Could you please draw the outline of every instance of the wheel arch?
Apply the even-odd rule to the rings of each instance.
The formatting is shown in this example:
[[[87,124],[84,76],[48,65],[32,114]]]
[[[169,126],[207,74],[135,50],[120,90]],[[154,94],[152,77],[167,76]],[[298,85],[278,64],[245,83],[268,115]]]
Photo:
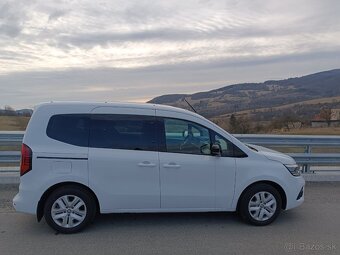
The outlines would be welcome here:
[[[282,201],[282,208],[283,210],[286,209],[287,203],[287,196],[284,190],[278,183],[272,181],[264,180],[260,180],[262,181],[257,181],[248,185],[242,192],[238,199],[237,204],[236,210],[238,211],[239,209],[239,205],[242,197],[249,188],[255,185],[262,183],[270,185],[274,187],[279,193],[281,197]]]
[[[100,212],[100,208],[99,201],[95,193],[87,186],[83,184],[76,182],[69,181],[67,182],[63,182],[55,184],[48,188],[43,194],[38,202],[37,211],[36,213],[38,222],[42,219],[44,212],[44,207],[46,200],[52,192],[61,187],[66,186],[78,186],[83,188],[90,192],[94,198],[96,203],[97,212]]]

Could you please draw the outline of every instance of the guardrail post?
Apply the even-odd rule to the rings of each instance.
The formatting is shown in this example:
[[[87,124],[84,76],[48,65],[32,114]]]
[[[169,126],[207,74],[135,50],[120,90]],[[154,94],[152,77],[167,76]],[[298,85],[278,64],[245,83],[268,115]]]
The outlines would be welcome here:
[[[303,171],[304,173],[308,173],[312,172],[310,170],[310,164],[304,164],[303,167]],[[311,154],[311,147],[310,145],[306,145],[305,147],[305,151],[304,152],[309,154],[310,152]]]

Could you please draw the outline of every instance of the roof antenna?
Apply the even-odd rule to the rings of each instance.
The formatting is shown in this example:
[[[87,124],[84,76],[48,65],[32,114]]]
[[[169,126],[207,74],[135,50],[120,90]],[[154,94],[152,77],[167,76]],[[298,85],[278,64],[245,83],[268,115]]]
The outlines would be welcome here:
[[[184,100],[190,107],[196,114],[197,112],[191,104],[187,101],[185,97],[184,96]]]

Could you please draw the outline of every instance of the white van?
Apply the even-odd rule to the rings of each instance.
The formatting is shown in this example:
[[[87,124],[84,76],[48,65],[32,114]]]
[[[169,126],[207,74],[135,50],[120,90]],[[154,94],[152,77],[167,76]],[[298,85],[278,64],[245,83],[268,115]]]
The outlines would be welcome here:
[[[48,224],[57,231],[64,233],[73,233],[79,231],[94,220],[96,213],[181,212],[238,211],[246,222],[256,225],[265,225],[271,223],[281,211],[296,207],[304,201],[304,180],[295,161],[290,156],[254,145],[246,145],[216,125],[199,115],[188,111],[172,107],[155,104],[54,102],[37,106],[27,128],[23,141],[19,192],[13,200],[14,207],[18,211],[37,215],[38,221],[44,216]]]

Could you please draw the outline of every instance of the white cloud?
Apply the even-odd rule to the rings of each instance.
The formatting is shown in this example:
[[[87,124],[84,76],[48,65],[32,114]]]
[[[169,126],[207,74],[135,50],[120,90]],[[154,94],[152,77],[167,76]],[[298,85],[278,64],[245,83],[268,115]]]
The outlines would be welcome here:
[[[88,0],[58,1],[38,0],[34,1],[14,0],[0,3],[0,82],[0,89],[7,83],[13,83],[12,92],[22,85],[16,74],[27,73],[26,82],[34,84],[37,73],[48,75],[44,88],[54,90],[47,84],[57,82],[53,73],[64,73],[70,75],[69,70],[90,70],[115,69],[114,73],[125,79],[124,70],[129,70],[131,75],[148,69],[171,68],[178,71],[184,64],[189,73],[195,73],[198,65],[203,65],[208,71],[202,82],[185,73],[177,71],[177,80],[182,86],[181,91],[188,91],[191,83],[205,85],[225,81],[244,81],[244,71],[253,65],[253,71],[262,63],[274,62],[286,67],[279,76],[287,77],[298,70],[302,72],[307,71],[306,66],[298,65],[302,60],[289,60],[303,56],[314,61],[308,64],[308,71],[317,71],[320,67],[324,69],[337,67],[335,62],[339,60],[340,44],[340,0],[299,0],[276,1],[264,0],[233,0],[225,1],[183,0],[161,1],[137,0],[92,1]],[[164,92],[173,92],[162,88],[163,84],[173,84],[171,79],[162,72],[153,71],[146,80],[154,87],[152,92],[144,92],[139,98],[144,98]],[[82,95],[92,92],[84,84],[92,88],[99,86],[96,92],[100,98],[105,89],[118,83],[126,84],[125,81],[106,82],[104,88],[98,81],[102,78],[93,76],[89,85],[82,77],[77,77],[77,86],[72,88],[83,92]],[[234,79],[228,79],[227,74],[218,78],[212,75],[219,71],[212,69],[235,65],[238,66],[239,73],[233,74]],[[247,79],[265,79],[270,77],[259,73]],[[122,94],[117,98],[133,98],[121,87]],[[145,86],[141,76],[138,80],[129,80],[140,86]],[[66,76],[63,82],[73,84],[74,80]],[[287,64],[287,60],[294,62],[294,71]]]

